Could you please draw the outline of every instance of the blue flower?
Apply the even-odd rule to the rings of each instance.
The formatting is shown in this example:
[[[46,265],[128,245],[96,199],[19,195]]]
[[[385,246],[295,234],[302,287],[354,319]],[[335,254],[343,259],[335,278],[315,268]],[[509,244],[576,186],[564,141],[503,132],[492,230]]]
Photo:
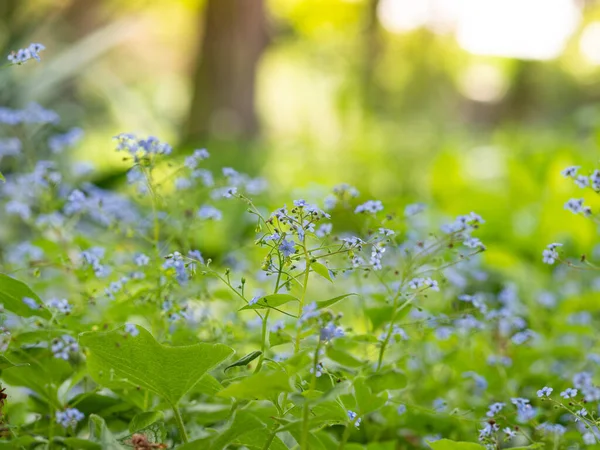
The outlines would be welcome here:
[[[126,333],[127,333],[131,336],[134,337],[138,336],[140,332],[136,325],[131,323],[126,323],[124,328]]]
[[[320,312],[318,311],[318,307],[316,303],[317,302],[313,302],[309,304],[304,306],[302,310],[302,314],[299,320],[299,323],[302,323],[312,318],[315,318],[320,316]]]
[[[287,258],[294,254],[296,252],[295,243],[294,241],[289,241],[285,239],[284,239],[279,246],[279,250],[281,251],[285,258]]]
[[[544,397],[549,397],[553,391],[553,388],[551,388],[546,386],[541,389],[537,391],[537,396],[541,398]]]
[[[64,411],[56,411],[56,420],[59,424],[65,428],[74,427],[78,424],[77,423],[83,420],[85,416],[82,412],[75,408],[69,408]]]
[[[580,213],[584,211],[584,203],[583,205],[584,200],[582,199],[576,199],[572,198],[567,201],[564,206],[564,209],[568,210],[575,214],[576,214]]]
[[[39,62],[41,59],[38,53],[46,48],[42,44],[36,43],[31,43],[28,48],[19,49],[18,51],[14,52],[14,51],[9,54],[8,59],[12,64],[23,64],[32,58]]]
[[[581,166],[570,166],[561,171],[561,174],[565,177],[569,177],[574,178],[577,173],[580,167]]]
[[[377,200],[370,200],[356,207],[354,212],[357,214],[361,213],[365,213],[374,214],[384,209],[381,201]]]
[[[79,346],[76,341],[72,336],[68,335],[64,335],[59,338],[54,339],[50,348],[55,358],[66,360],[68,360],[70,353],[74,353],[79,351]]]
[[[349,419],[357,428],[359,427],[361,422],[361,418],[358,418],[356,413],[350,410],[348,410],[347,413]]]
[[[576,397],[578,390],[573,388],[568,388],[559,394],[563,398],[567,399]]]
[[[63,134],[58,134],[50,137],[48,141],[48,145],[52,153],[61,153],[64,149],[75,146],[82,138],[84,134],[82,128],[73,128],[67,132]]]
[[[487,417],[493,417],[503,409],[506,405],[506,404],[501,402],[497,402],[490,405],[487,413],[486,414]]]
[[[46,307],[51,308],[58,310],[61,314],[66,314],[70,313],[73,307],[66,299],[49,299],[46,303]]]
[[[134,258],[134,263],[139,267],[147,266],[150,262],[150,258],[146,255],[142,253],[138,253]]]
[[[200,219],[207,220],[213,220],[218,221],[222,219],[222,212],[218,209],[210,205],[204,205],[199,208],[197,215]]]
[[[22,301],[30,308],[33,309],[40,309],[41,306],[37,303],[37,301],[29,297],[23,297]]]
[[[326,326],[321,329],[320,334],[320,339],[327,342],[335,338],[344,336],[344,332],[342,328],[337,326],[333,322],[329,322]]]
[[[410,204],[405,207],[404,214],[407,217],[415,215],[421,212],[425,209],[426,205],[421,203],[418,203],[414,204]]]

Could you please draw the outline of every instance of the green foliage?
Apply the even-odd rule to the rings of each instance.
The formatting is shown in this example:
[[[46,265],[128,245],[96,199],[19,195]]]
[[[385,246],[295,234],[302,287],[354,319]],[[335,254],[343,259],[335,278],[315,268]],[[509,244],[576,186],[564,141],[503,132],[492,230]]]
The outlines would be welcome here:
[[[194,387],[208,371],[228,358],[233,354],[233,349],[221,344],[207,344],[201,343],[192,345],[172,347],[159,344],[148,331],[138,326],[139,336],[130,336],[121,328],[108,332],[93,332],[83,333],[80,337],[80,342],[90,350],[87,363],[91,375],[99,384],[109,387],[138,386],[151,391],[159,395],[172,405],[177,405],[183,396]]]
[[[478,444],[471,443],[467,442],[459,442],[453,441],[446,439],[442,439],[434,442],[428,442],[429,446],[434,450],[482,450],[485,448]]]
[[[22,317],[27,317],[38,316],[46,319],[50,318],[50,312],[46,310],[42,301],[27,285],[5,274],[0,273],[0,302],[6,310],[10,311]],[[32,299],[38,306],[36,308],[32,308],[23,301],[24,298]]]

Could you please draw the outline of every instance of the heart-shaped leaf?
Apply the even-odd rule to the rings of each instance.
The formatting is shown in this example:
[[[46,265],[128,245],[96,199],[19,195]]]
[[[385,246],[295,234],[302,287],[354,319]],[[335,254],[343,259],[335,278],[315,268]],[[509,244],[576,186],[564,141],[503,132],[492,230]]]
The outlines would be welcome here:
[[[171,347],[158,343],[148,331],[138,326],[139,335],[132,336],[124,332],[123,327],[109,332],[88,332],[80,335],[80,343],[89,349],[88,368],[93,378],[100,384],[109,387],[122,387],[124,383],[145,388],[161,396],[172,405],[176,405],[180,400],[202,377],[206,372],[231,356],[233,351],[230,347],[220,344],[199,343],[194,345]]]
[[[0,274],[0,303],[5,307],[3,308],[19,316],[24,317],[38,316],[47,319],[51,318],[51,314],[45,307],[40,298],[25,284],[5,274]]]

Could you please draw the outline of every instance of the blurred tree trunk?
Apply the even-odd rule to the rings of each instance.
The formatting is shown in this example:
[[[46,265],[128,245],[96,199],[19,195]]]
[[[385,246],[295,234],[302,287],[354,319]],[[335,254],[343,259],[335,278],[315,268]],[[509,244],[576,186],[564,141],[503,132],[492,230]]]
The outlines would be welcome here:
[[[375,112],[380,104],[381,97],[380,96],[381,92],[376,82],[375,75],[381,52],[381,41],[380,30],[377,12],[380,0],[368,0],[366,7],[366,17],[363,35],[363,41],[364,49],[362,65],[361,84],[361,89],[364,107],[373,112]]]
[[[206,8],[202,17],[204,37],[196,59],[193,82],[193,96],[187,123],[185,141],[196,141],[210,136],[221,137],[253,137],[258,133],[259,125],[255,105],[255,82],[257,65],[267,43],[266,22],[264,0],[208,0]]]

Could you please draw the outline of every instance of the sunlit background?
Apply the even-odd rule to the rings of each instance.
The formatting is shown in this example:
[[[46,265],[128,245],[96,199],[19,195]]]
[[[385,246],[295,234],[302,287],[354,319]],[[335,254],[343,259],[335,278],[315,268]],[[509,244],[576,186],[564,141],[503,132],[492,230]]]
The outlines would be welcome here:
[[[124,169],[112,148],[111,137],[123,130],[156,135],[176,146],[181,157],[195,148],[208,147],[215,168],[224,164],[267,177],[278,203],[288,196],[301,196],[316,200],[338,182],[355,183],[366,198],[380,198],[393,208],[415,201],[430,203],[449,215],[475,210],[488,220],[482,236],[489,245],[488,261],[499,266],[517,265],[517,255],[537,261],[545,243],[572,232],[585,248],[594,242],[595,229],[583,219],[571,216],[561,205],[573,194],[573,186],[558,175],[564,165],[579,164],[590,170],[598,160],[600,79],[600,2],[567,0],[25,0],[0,1],[0,43],[6,53],[32,41],[46,44],[42,65],[32,64],[0,74],[1,104],[18,108],[33,100],[62,113],[64,129],[79,125],[87,133],[75,158],[92,162],[102,171],[98,183],[118,183]]]

